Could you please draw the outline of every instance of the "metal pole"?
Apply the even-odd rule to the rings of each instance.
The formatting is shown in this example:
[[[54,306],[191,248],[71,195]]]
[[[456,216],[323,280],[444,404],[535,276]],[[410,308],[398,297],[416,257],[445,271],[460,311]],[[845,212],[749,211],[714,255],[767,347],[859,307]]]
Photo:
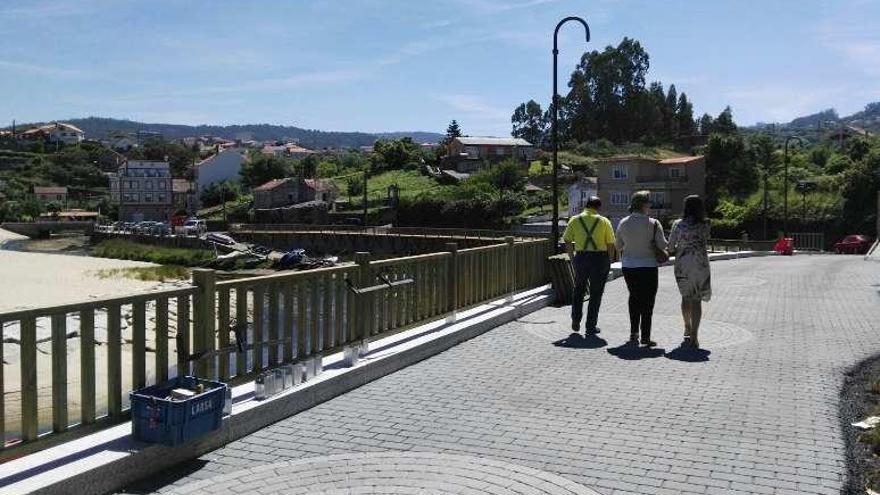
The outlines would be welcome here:
[[[787,237],[788,233],[788,193],[789,183],[788,179],[789,161],[789,140],[792,138],[790,137],[785,140],[784,149],[784,170],[783,193],[783,237]]]
[[[585,32],[586,43],[590,41],[590,32],[589,27],[585,20],[578,17],[571,16],[565,18],[558,23],[554,31],[553,46],[553,78],[552,113],[553,170],[552,183],[552,199],[553,203],[552,207],[551,244],[553,253],[557,253],[559,240],[559,211],[558,172],[558,108],[559,104],[558,87],[558,33],[560,29],[566,22],[575,21],[583,25]]]

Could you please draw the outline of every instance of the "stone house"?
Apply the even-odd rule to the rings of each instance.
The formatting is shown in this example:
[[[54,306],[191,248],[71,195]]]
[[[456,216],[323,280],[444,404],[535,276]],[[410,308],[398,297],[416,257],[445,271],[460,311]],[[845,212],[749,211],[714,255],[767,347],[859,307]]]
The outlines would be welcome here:
[[[451,168],[462,173],[471,173],[481,169],[488,163],[489,164],[512,158],[526,168],[535,157],[537,151],[533,145],[524,139],[518,138],[472,137],[458,137],[451,140],[447,147],[447,155],[444,159],[443,168]]]

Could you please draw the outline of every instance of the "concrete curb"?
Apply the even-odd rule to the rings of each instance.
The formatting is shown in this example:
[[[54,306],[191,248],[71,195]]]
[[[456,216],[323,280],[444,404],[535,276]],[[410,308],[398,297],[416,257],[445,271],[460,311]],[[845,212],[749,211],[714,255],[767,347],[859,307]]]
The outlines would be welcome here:
[[[129,422],[89,436],[0,465],[0,494],[25,493],[54,494],[102,494],[116,491],[133,482],[195,458],[281,420],[442,352],[488,331],[548,305],[553,300],[549,286],[539,288],[517,294],[511,299],[500,299],[463,312],[456,322],[438,321],[371,343],[371,349],[376,348],[354,368],[340,368],[341,353],[324,358],[326,372],[312,381],[261,402],[247,400],[234,405],[232,415],[224,419],[222,430],[198,440],[174,448],[137,442],[131,436]],[[248,396],[247,386],[252,392],[253,384],[236,387],[235,396]]]
[[[743,259],[758,257],[778,256],[778,254],[771,251],[740,251],[742,252],[720,253],[715,253],[709,254],[709,262],[719,261]],[[621,262],[617,262],[612,265],[609,280],[613,280],[621,277],[622,273]],[[674,258],[671,258],[669,261],[661,265],[661,267],[674,266]]]

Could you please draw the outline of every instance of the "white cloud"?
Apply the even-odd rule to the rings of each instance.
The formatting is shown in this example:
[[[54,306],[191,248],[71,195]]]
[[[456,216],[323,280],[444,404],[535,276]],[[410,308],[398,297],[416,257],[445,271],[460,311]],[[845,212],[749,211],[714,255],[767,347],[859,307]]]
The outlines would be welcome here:
[[[88,74],[86,71],[49,66],[0,60],[0,68],[6,71],[46,76],[65,77],[80,77]]]

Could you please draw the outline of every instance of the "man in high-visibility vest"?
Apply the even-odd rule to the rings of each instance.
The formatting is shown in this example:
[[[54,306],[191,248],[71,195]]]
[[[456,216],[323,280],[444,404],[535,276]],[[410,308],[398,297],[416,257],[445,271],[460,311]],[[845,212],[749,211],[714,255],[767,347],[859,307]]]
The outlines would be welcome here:
[[[600,333],[597,324],[601,301],[610,270],[610,263],[616,256],[616,252],[614,231],[609,219],[597,213],[602,203],[598,197],[591,196],[584,211],[570,219],[563,236],[568,254],[572,262],[575,275],[575,284],[571,311],[572,323],[571,327],[574,332],[579,332],[583,311],[583,300],[588,286],[590,294],[585,329],[587,335]]]

